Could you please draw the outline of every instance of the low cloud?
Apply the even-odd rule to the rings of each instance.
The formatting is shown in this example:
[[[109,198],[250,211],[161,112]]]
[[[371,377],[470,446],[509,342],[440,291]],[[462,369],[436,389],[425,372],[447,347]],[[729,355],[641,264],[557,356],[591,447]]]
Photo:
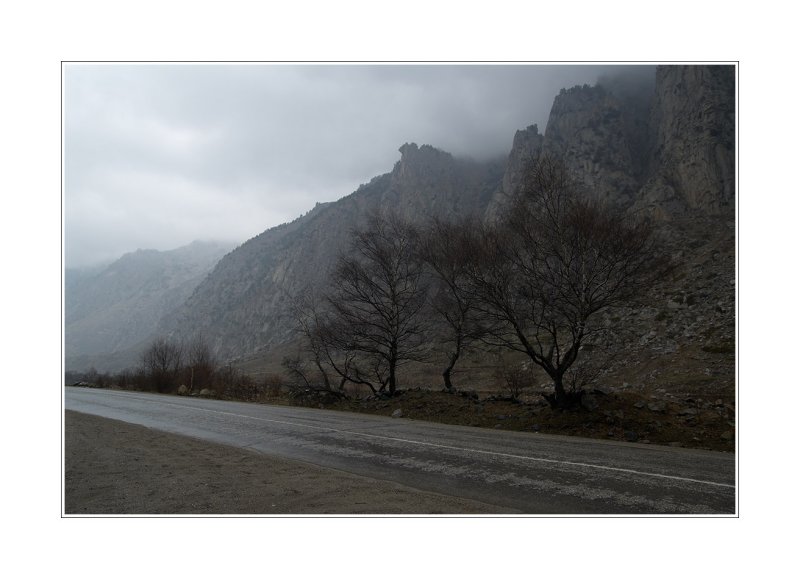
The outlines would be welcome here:
[[[390,171],[399,156],[398,147],[407,141],[434,145],[456,155],[486,158],[508,154],[515,130],[537,123],[543,132],[552,102],[560,88],[593,82],[620,67],[521,65],[508,66],[380,65],[71,65],[65,70],[65,250],[67,267],[78,267],[113,258],[138,248],[170,249],[197,239],[245,240],[270,227],[300,216],[317,202],[339,199],[376,175]]]

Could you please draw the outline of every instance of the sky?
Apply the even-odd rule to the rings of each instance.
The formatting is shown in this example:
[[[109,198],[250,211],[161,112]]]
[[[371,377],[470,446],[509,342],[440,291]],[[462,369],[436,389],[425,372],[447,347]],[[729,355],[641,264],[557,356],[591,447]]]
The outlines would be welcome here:
[[[379,174],[389,172],[400,156],[398,148],[405,143],[429,144],[458,156],[484,159],[508,154],[516,130],[536,123],[544,133],[552,101],[561,88],[595,83],[598,77],[620,66],[575,65],[223,64],[66,64],[63,77],[64,249],[66,268],[83,267],[108,262],[136,249],[170,250],[199,239],[240,243],[273,226],[295,219],[320,202],[338,200]]]

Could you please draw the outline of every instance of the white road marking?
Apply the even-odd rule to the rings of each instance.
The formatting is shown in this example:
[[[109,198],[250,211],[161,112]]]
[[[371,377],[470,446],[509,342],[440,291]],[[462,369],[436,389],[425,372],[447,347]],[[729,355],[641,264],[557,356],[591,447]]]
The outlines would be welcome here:
[[[365,433],[328,427],[324,427],[273,419],[264,418],[205,408],[196,406],[164,401],[164,404],[190,409],[260,421],[317,430],[327,431],[358,436],[399,442],[416,445],[479,454],[531,461],[573,466],[625,473],[651,477],[682,481],[735,489],[735,485],[730,484],[683,477],[594,464],[526,456],[453,446],[407,439]],[[153,399],[115,392],[123,397],[150,401]]]

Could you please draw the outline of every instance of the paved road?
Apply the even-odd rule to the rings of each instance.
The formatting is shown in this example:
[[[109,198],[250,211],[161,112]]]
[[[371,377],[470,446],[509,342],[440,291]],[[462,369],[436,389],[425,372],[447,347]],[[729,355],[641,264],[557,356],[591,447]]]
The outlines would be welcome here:
[[[390,480],[423,490],[474,499],[519,510],[525,513],[552,514],[734,514],[736,509],[734,455],[723,453],[456,426],[343,412],[209,400],[142,393],[65,388],[65,408],[137,424],[169,432],[291,458],[375,478]]]

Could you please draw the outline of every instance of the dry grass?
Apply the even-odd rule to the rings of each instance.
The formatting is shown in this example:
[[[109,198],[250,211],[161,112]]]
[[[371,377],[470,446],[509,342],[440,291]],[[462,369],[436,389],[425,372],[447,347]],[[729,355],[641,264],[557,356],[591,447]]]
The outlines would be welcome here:
[[[732,396],[711,400],[688,398],[663,401],[636,392],[598,393],[591,396],[597,403],[596,409],[555,410],[542,403],[538,397],[530,393],[519,403],[496,396],[474,398],[474,394],[415,389],[403,391],[392,399],[341,400],[322,405],[313,400],[306,403],[330,409],[390,416],[399,408],[405,418],[468,426],[535,432],[689,447],[732,452],[735,444],[734,427],[735,408]]]

